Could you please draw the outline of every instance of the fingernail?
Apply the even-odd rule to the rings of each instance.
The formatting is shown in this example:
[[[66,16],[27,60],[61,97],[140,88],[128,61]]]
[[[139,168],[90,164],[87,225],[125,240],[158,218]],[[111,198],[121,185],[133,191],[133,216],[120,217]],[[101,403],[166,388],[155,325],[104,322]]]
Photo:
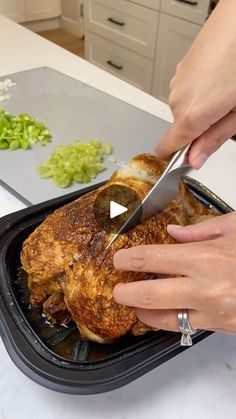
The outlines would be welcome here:
[[[202,167],[202,166],[207,160],[209,156],[207,154],[203,153],[198,155],[192,160],[192,162],[191,163],[193,168],[196,169],[198,169]]]
[[[172,232],[179,231],[183,228],[182,226],[173,224],[169,224],[167,227],[167,231],[169,232],[170,231]]]
[[[121,283],[120,283],[116,285],[113,290],[113,295],[114,299],[118,304],[122,304],[123,300],[123,298],[122,298],[124,293],[122,291],[123,287],[127,284]]]
[[[113,262],[115,269],[122,269],[123,265],[124,265],[125,257],[126,250],[124,249],[120,249],[122,250],[117,251],[114,256],[113,258]]]

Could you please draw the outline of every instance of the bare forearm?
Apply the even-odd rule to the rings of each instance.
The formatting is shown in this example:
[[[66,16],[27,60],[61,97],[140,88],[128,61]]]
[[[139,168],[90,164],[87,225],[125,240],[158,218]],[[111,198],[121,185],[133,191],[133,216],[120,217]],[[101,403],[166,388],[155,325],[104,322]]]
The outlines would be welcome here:
[[[184,58],[177,68],[176,74],[172,80],[170,86],[171,91],[169,100],[173,113],[175,122],[157,145],[156,152],[160,158],[166,158],[177,149],[186,144],[194,142],[190,151],[190,162],[195,168],[199,168],[210,155],[215,151],[231,136],[236,133],[236,12],[236,0],[221,0],[216,8],[202,29]]]
[[[229,51],[229,59],[233,62],[233,54],[236,54],[236,0],[221,0],[215,9],[206,22],[199,34],[196,38],[192,46],[186,56],[186,59],[191,53],[193,49],[199,53],[199,46],[203,54],[205,50],[207,55],[211,57],[214,50],[214,60],[218,57],[220,61],[223,55],[225,59],[226,51]],[[236,66],[236,60],[235,62],[235,68]]]

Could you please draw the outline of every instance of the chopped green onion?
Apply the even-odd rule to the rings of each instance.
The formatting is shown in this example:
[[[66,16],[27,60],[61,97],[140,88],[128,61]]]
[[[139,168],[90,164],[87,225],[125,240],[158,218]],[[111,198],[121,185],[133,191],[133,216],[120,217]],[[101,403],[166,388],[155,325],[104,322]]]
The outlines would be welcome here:
[[[106,169],[103,163],[104,154],[111,154],[112,148],[110,144],[102,145],[97,139],[93,139],[86,143],[82,143],[78,140],[71,144],[56,147],[49,160],[44,162],[38,167],[37,171],[42,179],[52,178],[53,183],[58,187],[65,188],[74,183],[88,183],[100,173]]]
[[[2,109],[0,109],[0,150],[7,149],[16,150],[21,148],[26,150],[30,148],[34,144],[38,143],[43,146],[51,141],[51,135],[49,131],[44,124],[39,122],[28,114],[21,114],[16,116],[8,114]]]

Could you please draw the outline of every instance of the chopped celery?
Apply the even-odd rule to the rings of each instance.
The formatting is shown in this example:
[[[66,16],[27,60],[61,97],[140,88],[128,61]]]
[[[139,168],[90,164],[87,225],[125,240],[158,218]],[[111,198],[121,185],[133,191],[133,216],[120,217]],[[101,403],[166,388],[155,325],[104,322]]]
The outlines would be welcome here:
[[[64,188],[68,187],[71,183],[71,181],[70,176],[69,176],[65,173],[57,173],[52,176],[53,182],[57,187]]]
[[[15,116],[11,115],[7,113],[2,109],[0,109],[0,149],[7,149],[16,150],[21,148],[26,150],[30,148],[33,144],[38,143],[42,146],[51,141],[51,135],[49,131],[44,124],[39,122],[28,114],[22,114]]]
[[[9,146],[8,147],[8,142],[5,140],[1,140],[0,138],[0,150],[3,150],[8,148]]]
[[[52,154],[49,160],[43,163],[38,167],[37,171],[42,179],[48,178],[52,178],[53,183],[58,187],[64,188],[69,186],[73,183],[88,183],[100,173],[106,169],[103,163],[103,158],[105,154],[110,154],[113,148],[108,144],[102,145],[97,139],[93,139],[86,143],[82,143],[79,141],[75,141],[74,143],[57,147]]]
[[[116,163],[116,158],[113,156],[111,156],[108,158],[108,162],[113,163],[113,164]]]
[[[10,149],[15,150],[21,148],[21,145],[19,140],[16,139],[12,141],[9,146]]]
[[[112,151],[112,146],[108,143],[106,144],[104,144],[102,148],[104,154],[110,154]]]
[[[52,177],[52,171],[49,164],[46,162],[42,164],[38,167],[37,171],[40,176],[42,179],[46,179]]]

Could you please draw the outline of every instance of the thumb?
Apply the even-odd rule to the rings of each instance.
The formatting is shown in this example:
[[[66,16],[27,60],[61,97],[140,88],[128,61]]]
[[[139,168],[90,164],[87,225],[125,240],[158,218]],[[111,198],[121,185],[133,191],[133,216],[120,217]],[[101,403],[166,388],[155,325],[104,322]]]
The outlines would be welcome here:
[[[173,153],[189,143],[190,143],[202,133],[195,134],[189,133],[188,132],[184,134],[183,128],[178,122],[174,122],[161,138],[156,145],[154,151],[157,157],[162,160],[167,160]]]
[[[222,237],[236,231],[236,211],[225,215],[215,217],[199,223],[198,224],[186,226],[184,227],[176,225],[168,225],[167,230],[170,235],[178,242],[183,242],[181,243],[210,240]]]
[[[154,151],[157,157],[162,160],[167,160],[174,152],[178,150],[184,146],[193,142],[197,138],[205,131],[206,127],[203,127],[201,122],[197,116],[193,118],[189,116],[184,119],[176,119],[175,121],[159,140],[155,147]]]
[[[236,128],[236,108],[230,112],[215,123],[209,127],[202,123],[199,117],[195,116],[196,117],[191,116],[183,121],[177,119],[165,133],[158,142],[154,150],[157,157],[163,160],[167,159],[176,151],[187,144],[192,143],[189,156],[189,162],[194,169],[199,169],[212,154],[225,142],[233,135],[235,134]]]
[[[189,161],[193,168],[199,169],[206,160],[211,155],[227,140],[236,133],[236,111],[233,110],[213,125],[198,138],[192,144],[190,152]]]

